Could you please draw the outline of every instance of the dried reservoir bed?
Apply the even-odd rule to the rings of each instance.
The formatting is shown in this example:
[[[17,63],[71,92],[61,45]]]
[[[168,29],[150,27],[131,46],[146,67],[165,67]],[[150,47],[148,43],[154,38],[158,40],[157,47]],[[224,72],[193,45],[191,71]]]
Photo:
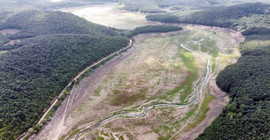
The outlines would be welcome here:
[[[204,84],[200,90],[199,100],[189,106],[180,108],[174,107],[155,107],[148,111],[147,115],[135,118],[131,117],[120,117],[112,120],[91,131],[83,133],[78,139],[143,139],[147,137],[147,139],[192,139],[202,131],[220,112],[222,107],[226,102],[225,94],[218,90],[214,82],[216,74],[222,70],[225,66],[235,62],[240,55],[237,46],[244,38],[238,33],[227,29],[217,28],[211,28],[203,26],[185,26],[183,31],[157,34],[145,34],[134,37],[135,44],[132,48],[99,67],[77,85],[72,94],[62,104],[50,121],[41,131],[38,135],[31,137],[31,139],[47,140],[65,138],[74,139],[76,133],[95,124],[105,118],[115,114],[126,112],[141,112],[147,105],[158,103],[170,103],[185,104],[191,101],[196,95],[194,92],[194,87],[205,74],[207,60],[199,54],[185,50],[180,46],[183,44],[187,47],[204,55],[211,57],[211,79],[207,79],[207,84]],[[213,104],[214,100],[217,104]]]

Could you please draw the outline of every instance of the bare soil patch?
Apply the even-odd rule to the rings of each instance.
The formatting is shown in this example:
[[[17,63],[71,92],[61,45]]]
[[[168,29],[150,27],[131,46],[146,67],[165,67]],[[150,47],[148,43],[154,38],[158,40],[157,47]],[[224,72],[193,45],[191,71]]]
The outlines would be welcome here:
[[[3,33],[1,34],[6,35],[11,34],[12,35],[17,33],[21,31],[17,29],[4,29],[0,31],[0,33]]]
[[[134,12],[121,10],[120,11],[117,3],[107,3],[105,4],[94,4],[83,6],[82,6],[60,9],[60,11],[67,12],[69,12],[86,19],[86,20],[103,25],[113,27],[124,29],[133,29],[137,27],[146,25],[154,23],[146,20],[146,14],[137,12]]]

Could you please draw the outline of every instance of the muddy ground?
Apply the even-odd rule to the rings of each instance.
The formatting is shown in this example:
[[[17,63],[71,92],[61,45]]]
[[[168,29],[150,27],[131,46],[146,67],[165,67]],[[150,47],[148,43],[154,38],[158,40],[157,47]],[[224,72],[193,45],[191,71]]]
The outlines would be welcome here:
[[[153,22],[147,21],[145,17],[146,17],[147,14],[143,13],[135,12],[120,10],[119,7],[118,3],[109,3],[104,4],[92,4],[84,6],[75,7],[60,9],[60,11],[72,13],[89,21],[99,24],[112,27],[123,29],[133,29],[137,27],[146,25],[155,23]]]

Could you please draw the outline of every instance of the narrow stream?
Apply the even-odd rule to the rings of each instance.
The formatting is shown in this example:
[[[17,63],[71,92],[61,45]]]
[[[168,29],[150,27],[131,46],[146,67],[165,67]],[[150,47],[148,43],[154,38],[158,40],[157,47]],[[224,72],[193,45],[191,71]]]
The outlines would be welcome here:
[[[145,108],[143,112],[138,114],[128,113],[123,113],[111,116],[102,120],[99,122],[81,131],[76,134],[75,139],[76,140],[81,136],[79,135],[87,131],[90,131],[110,121],[115,118],[122,117],[142,117],[146,115],[148,111],[154,107],[186,107],[191,105],[195,103],[198,99],[200,95],[200,87],[205,83],[206,83],[209,77],[210,71],[210,57],[204,54],[198,52],[186,47],[182,44],[181,45],[182,48],[191,52],[197,53],[197,54],[201,55],[208,60],[206,68],[206,73],[204,77],[196,84],[195,89],[196,96],[192,101],[188,103],[183,105],[171,104],[159,104],[151,105]]]

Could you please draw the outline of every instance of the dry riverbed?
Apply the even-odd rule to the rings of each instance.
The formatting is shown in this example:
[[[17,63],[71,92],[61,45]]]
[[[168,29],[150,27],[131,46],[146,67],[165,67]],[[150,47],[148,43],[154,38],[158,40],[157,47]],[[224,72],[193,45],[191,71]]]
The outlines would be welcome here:
[[[190,106],[182,107],[155,107],[148,112],[144,117],[122,117],[116,118],[93,130],[82,134],[79,139],[111,138],[120,139],[142,139],[146,137],[149,139],[156,139],[160,138],[167,139],[192,139],[201,133],[206,126],[221,112],[222,106],[226,104],[227,100],[224,93],[219,90],[215,84],[215,77],[224,67],[232,62],[240,56],[237,47],[238,43],[244,39],[237,33],[226,29],[216,28],[211,28],[203,26],[184,26],[184,31],[158,34],[149,34],[139,35],[134,38],[135,42],[134,46],[126,52],[114,58],[98,68],[78,84],[71,95],[64,101],[50,121],[41,131],[38,135],[30,137],[31,139],[48,140],[64,138],[74,138],[74,134],[96,123],[109,116],[122,112],[138,112],[142,111],[144,107],[154,102],[173,103],[186,103],[191,101],[196,96],[193,91],[195,85],[205,74],[207,60],[197,53],[190,52],[181,48],[180,43],[198,52],[200,52],[213,58],[211,62],[211,77],[208,81],[200,90],[201,94],[198,101]]]

